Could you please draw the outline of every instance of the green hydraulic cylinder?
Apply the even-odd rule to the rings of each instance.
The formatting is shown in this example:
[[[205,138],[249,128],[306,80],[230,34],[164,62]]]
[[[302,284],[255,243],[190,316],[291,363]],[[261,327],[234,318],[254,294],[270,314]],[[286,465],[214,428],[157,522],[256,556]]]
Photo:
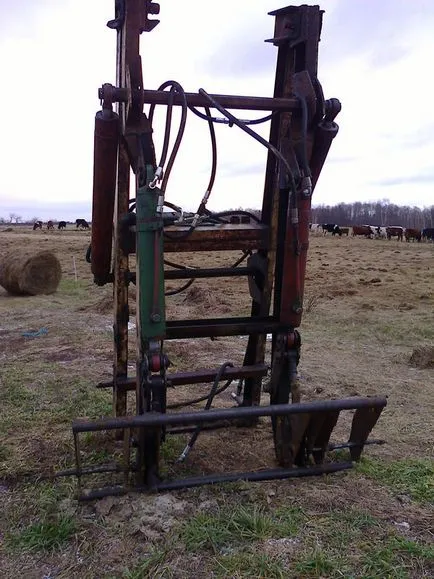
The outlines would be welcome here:
[[[147,176],[146,185],[137,189],[136,198],[136,283],[138,292],[137,301],[139,316],[139,328],[141,344],[146,350],[150,341],[163,339],[166,331],[165,318],[164,275],[163,250],[163,219],[162,214],[157,212],[158,200],[161,193],[159,188],[150,188],[149,183],[153,180]],[[154,174],[152,166],[147,166],[146,172],[150,176]]]
[[[159,188],[154,186],[154,170],[152,165],[146,165],[144,171],[141,175],[140,184],[136,189],[136,291],[137,361],[136,408],[138,414],[155,411],[165,411],[165,385],[164,376],[165,368],[161,366],[162,354],[162,346],[166,330],[165,314],[163,237],[162,194]],[[162,434],[159,429],[148,431],[142,429],[138,436],[136,482],[152,489],[159,480],[159,459]]]
[[[145,185],[137,188],[136,193],[136,293],[138,353],[138,361],[139,365],[146,358],[149,362],[153,352],[157,355],[161,342],[165,336],[166,329],[165,316],[163,236],[163,221],[162,214],[159,210],[159,199],[161,192],[158,187],[149,187],[154,177],[154,168],[150,165],[146,165],[146,174]],[[150,409],[145,407],[138,408],[140,413]],[[144,368],[142,366],[139,373],[143,375]],[[139,407],[144,405],[138,403]]]

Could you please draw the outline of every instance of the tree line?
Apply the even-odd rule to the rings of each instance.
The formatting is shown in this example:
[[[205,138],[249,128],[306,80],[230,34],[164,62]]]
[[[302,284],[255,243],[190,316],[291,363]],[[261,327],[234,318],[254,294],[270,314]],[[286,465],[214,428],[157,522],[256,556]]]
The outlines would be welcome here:
[[[387,201],[377,201],[373,202],[364,202],[342,203],[335,205],[320,205],[312,208],[312,223],[335,223],[342,226],[348,225],[349,226],[366,224],[376,226],[391,226],[395,225],[404,227],[421,229],[434,226],[434,205],[422,209],[415,206],[402,206],[391,203]]]

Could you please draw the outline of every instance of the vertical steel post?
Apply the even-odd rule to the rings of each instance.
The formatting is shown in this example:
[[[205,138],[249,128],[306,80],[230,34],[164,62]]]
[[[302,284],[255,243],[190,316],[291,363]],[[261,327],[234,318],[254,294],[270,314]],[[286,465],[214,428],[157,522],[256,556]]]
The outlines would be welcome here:
[[[113,263],[114,279],[113,285],[114,301],[114,353],[113,376],[113,408],[116,416],[125,416],[127,406],[127,392],[118,386],[118,381],[123,381],[127,378],[128,368],[128,323],[129,319],[128,302],[128,286],[127,277],[129,269],[129,259],[122,249],[120,243],[119,229],[121,216],[128,212],[129,202],[130,176],[130,163],[123,139],[121,138],[118,154],[117,177],[114,224],[114,259]],[[118,87],[125,87],[127,82],[126,65],[126,40],[125,21],[117,31],[116,72],[116,82]],[[117,108],[121,125],[121,135],[125,133],[126,115],[126,103],[118,103]]]
[[[310,211],[310,199],[300,204],[301,226],[301,248],[294,248],[288,192],[280,178],[279,164],[275,156],[270,152],[267,160],[262,212],[262,221],[270,228],[269,250],[261,253],[267,260],[268,268],[261,294],[261,302],[252,302],[251,316],[267,316],[271,306],[271,297],[274,284],[274,314],[281,322],[288,322],[287,303],[292,296],[282,295],[282,286],[286,292],[288,275],[295,277],[296,270],[298,287],[301,273],[304,272],[308,242],[306,238]],[[292,6],[269,13],[275,16],[274,38],[268,41],[274,43],[278,48],[274,93],[274,98],[289,98],[293,96],[294,74],[306,70],[312,78],[312,82],[316,81],[318,45],[322,19],[322,13],[318,6],[308,6],[290,7]],[[298,168],[293,142],[300,139],[300,126],[294,123],[291,113],[281,113],[274,116],[271,122],[270,141],[288,160],[296,172]],[[265,354],[266,335],[250,335],[243,364],[254,364],[263,363]],[[245,383],[243,405],[259,405],[261,396],[261,380],[256,378],[248,378]],[[304,253],[302,261],[294,253],[300,250]],[[290,315],[290,321],[299,319]],[[273,352],[276,337],[273,335]]]
[[[279,238],[282,215],[286,215],[287,207],[287,197],[281,194],[279,180],[278,162],[274,154],[269,151],[267,159],[262,210],[262,220],[269,228],[269,250],[260,252],[267,260],[267,273],[262,290],[261,303],[252,302],[251,316],[265,316],[269,314],[271,303],[271,298],[275,276],[279,276],[279,269],[282,265],[281,251],[277,252],[281,242],[281,234]],[[292,96],[292,76],[295,70],[294,49],[287,43],[279,45],[278,49],[273,98],[288,98]],[[280,151],[291,121],[291,113],[280,113],[273,116],[271,123],[269,142]],[[244,361],[245,366],[264,362],[265,354],[266,335],[250,335]],[[243,405],[259,405],[261,396],[261,379],[249,378],[245,382]],[[275,32],[278,27],[278,20],[284,16],[276,13],[275,24]]]

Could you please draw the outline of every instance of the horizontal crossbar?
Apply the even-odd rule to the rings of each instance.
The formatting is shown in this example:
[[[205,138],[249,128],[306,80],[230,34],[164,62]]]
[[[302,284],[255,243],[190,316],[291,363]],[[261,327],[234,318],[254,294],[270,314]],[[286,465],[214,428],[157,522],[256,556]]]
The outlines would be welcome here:
[[[142,415],[128,416],[113,418],[105,418],[93,421],[81,420],[74,421],[72,427],[73,433],[141,427],[146,428],[157,428],[170,425],[174,426],[207,423],[223,420],[233,420],[245,418],[268,416],[279,416],[295,414],[306,414],[331,411],[364,408],[384,408],[387,404],[387,397],[355,398],[319,401],[307,403],[280,404],[265,406],[255,406],[219,409],[184,413],[163,414],[157,413],[146,413]]]
[[[87,501],[99,499],[108,496],[117,496],[126,494],[132,492],[167,491],[200,486],[208,484],[215,484],[227,482],[248,481],[255,482],[312,476],[319,476],[323,475],[351,469],[354,465],[350,462],[343,463],[333,463],[317,466],[299,468],[277,469],[273,469],[240,473],[228,473],[207,475],[163,482],[152,487],[152,489],[144,486],[138,486],[130,488],[118,486],[98,489],[79,496],[79,501]]]
[[[170,386],[177,386],[211,382],[216,378],[219,373],[219,369],[200,369],[195,371],[187,372],[171,373],[167,374],[167,380]],[[268,371],[268,366],[264,364],[255,364],[257,365],[244,366],[232,368],[230,367],[226,368],[224,373],[221,374],[220,381],[229,380],[233,380],[241,378],[264,377]],[[128,390],[134,390],[136,387],[136,377],[118,378],[116,382],[116,386]],[[109,388],[114,386],[113,380],[101,382],[97,385],[97,388]]]

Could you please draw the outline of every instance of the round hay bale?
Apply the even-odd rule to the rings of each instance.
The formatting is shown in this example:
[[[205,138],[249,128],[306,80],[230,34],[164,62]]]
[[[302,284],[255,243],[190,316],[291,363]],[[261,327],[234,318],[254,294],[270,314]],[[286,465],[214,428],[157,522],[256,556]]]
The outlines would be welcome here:
[[[61,267],[58,259],[51,251],[32,252],[28,251],[16,250],[0,258],[0,285],[13,295],[30,295],[51,294],[56,291],[61,278]]]

